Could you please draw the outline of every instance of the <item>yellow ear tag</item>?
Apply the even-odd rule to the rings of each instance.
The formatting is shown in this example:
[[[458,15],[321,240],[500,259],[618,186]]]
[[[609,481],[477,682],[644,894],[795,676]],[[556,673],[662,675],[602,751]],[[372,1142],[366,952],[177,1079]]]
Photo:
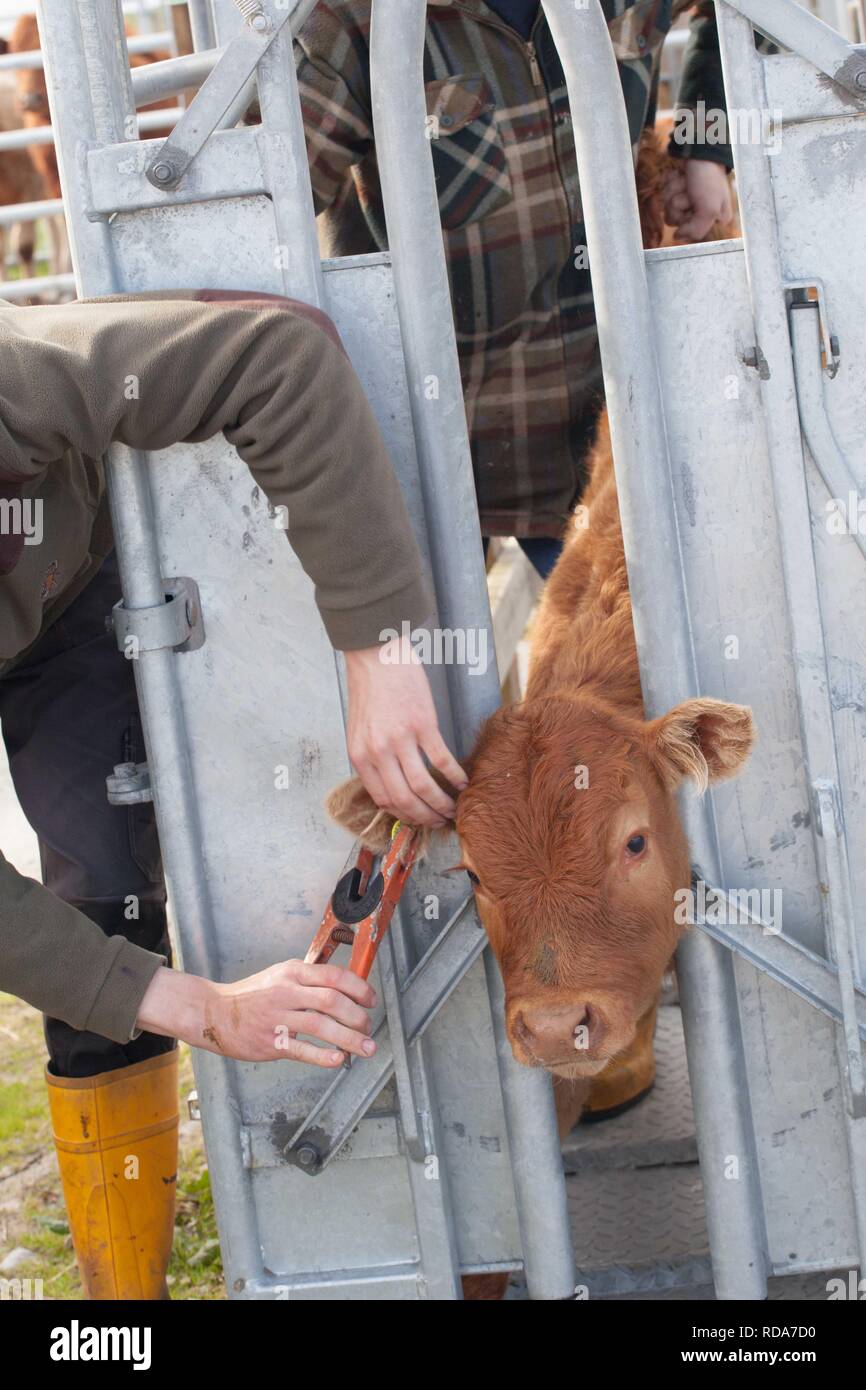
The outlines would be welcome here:
[[[402,824],[400,820],[396,820],[392,828],[391,837],[392,842],[396,838],[397,834],[400,829]]]

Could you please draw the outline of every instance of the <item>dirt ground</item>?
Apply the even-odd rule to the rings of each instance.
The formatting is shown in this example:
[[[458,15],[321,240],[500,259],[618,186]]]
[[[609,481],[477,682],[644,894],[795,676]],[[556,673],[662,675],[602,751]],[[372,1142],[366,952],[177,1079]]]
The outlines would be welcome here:
[[[13,1274],[2,1265],[12,1251],[28,1251],[30,1258],[14,1267],[15,1278],[41,1279],[45,1299],[81,1299],[82,1291],[71,1242],[52,1143],[43,1073],[45,1059],[40,1015],[21,1001],[0,992],[0,1276]],[[181,1059],[181,1129],[174,1253],[168,1279],[171,1296],[178,1299],[222,1299],[225,1295],[214,1214],[199,1122],[186,1119],[186,1097],[194,1084],[189,1050],[184,1046]],[[14,796],[4,756],[0,762],[0,845],[6,858],[22,872],[39,877],[37,845]]]

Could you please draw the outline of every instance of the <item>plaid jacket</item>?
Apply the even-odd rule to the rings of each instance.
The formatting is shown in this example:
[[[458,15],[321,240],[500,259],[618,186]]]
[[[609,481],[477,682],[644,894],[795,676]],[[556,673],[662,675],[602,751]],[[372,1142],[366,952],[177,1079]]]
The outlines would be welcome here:
[[[482,529],[486,534],[559,535],[585,483],[585,460],[602,398],[602,380],[570,115],[563,72],[542,10],[527,43],[481,0],[429,0],[424,66],[433,153]],[[351,255],[387,247],[386,232],[373,143],[369,69],[370,0],[322,0],[300,33],[295,48],[310,167],[325,255]],[[646,121],[662,42],[671,22],[672,0],[602,0],[619,63],[634,150]],[[691,71],[691,91],[700,89],[699,75]]]

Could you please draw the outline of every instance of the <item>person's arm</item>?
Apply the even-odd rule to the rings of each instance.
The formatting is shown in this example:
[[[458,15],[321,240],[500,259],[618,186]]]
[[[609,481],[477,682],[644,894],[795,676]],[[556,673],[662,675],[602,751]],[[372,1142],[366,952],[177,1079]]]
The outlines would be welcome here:
[[[327,1068],[339,1067],[348,1051],[364,1057],[374,1053],[367,1010],[376,1003],[371,986],[341,967],[286,961],[237,983],[219,984],[166,968],[163,957],[136,946],[121,936],[107,937],[95,923],[35,881],[20,874],[0,854],[0,989],[78,1030],[93,1032],[124,1045],[144,1030],[179,1038],[197,1047],[242,1060],[299,1060]],[[300,1032],[331,1045],[322,1048],[293,1036]]]
[[[294,42],[294,53],[315,209],[317,214],[329,208],[342,190],[350,169],[369,153],[374,143],[370,91],[368,32],[359,22],[349,22],[349,17],[320,4],[312,13]],[[363,3],[357,8],[368,26],[370,9],[369,3]]]
[[[368,983],[344,968],[330,964],[308,965],[299,960],[288,960],[235,983],[221,984],[163,967],[155,972],[137,1010],[137,1027],[148,1032],[177,1037],[201,1049],[245,1061],[295,1060],[329,1068],[341,1065],[349,1052],[366,1058],[376,1052],[366,1011],[376,1003],[375,995]],[[331,1046],[323,1048],[295,1036],[301,1032]]]
[[[410,663],[380,662],[383,633],[424,626],[434,607],[401,491],[368,402],[331,322],[314,309],[277,297],[204,292],[118,297],[54,307],[0,309],[0,481],[28,481],[71,447],[94,458],[104,453],[114,439],[143,450],[160,450],[180,440],[202,441],[222,430],[285,521],[287,536],[314,585],[317,604],[334,648],[367,655],[348,658],[350,687],[366,707],[350,716],[354,758],[378,772],[371,794],[386,794],[389,810],[412,822],[435,825],[454,814],[454,803],[427,772],[421,753],[457,788],[466,780],[441,738],[424,671]],[[373,685],[358,678],[373,662],[381,668]]]
[[[22,875],[0,854],[0,990],[15,995],[47,1015],[58,1018],[80,1031],[92,1031],[118,1042],[128,1042],[134,1032],[137,1009],[155,973],[165,964],[163,958],[132,944],[122,936],[107,937],[99,926],[39,883]]]
[[[714,162],[729,170],[733,169],[733,156],[728,139],[718,139],[719,134],[726,135],[727,110],[717,26],[714,5],[708,0],[702,0],[690,22],[688,40],[684,51],[682,70],[675,102],[675,111],[689,111],[693,118],[690,122],[683,122],[679,130],[675,122],[670,144],[670,153],[676,157]],[[715,113],[721,113],[721,121],[715,118]]]
[[[701,241],[716,223],[724,224],[731,221],[734,212],[728,173],[733,169],[733,156],[727,136],[727,111],[715,12],[713,3],[701,3],[690,23],[690,34],[684,54],[682,74],[676,99],[674,127],[669,144],[669,153],[680,162],[667,176],[664,191],[666,221],[677,229],[677,239],[683,241]]]

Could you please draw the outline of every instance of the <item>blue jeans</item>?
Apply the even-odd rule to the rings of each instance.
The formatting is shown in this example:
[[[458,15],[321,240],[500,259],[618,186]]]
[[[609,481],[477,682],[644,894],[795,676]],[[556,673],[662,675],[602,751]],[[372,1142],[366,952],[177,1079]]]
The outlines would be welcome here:
[[[547,580],[558,560],[562,550],[562,540],[551,537],[534,537],[530,538],[518,538],[518,543],[542,579]],[[486,556],[488,546],[488,538],[483,538],[484,552]]]

